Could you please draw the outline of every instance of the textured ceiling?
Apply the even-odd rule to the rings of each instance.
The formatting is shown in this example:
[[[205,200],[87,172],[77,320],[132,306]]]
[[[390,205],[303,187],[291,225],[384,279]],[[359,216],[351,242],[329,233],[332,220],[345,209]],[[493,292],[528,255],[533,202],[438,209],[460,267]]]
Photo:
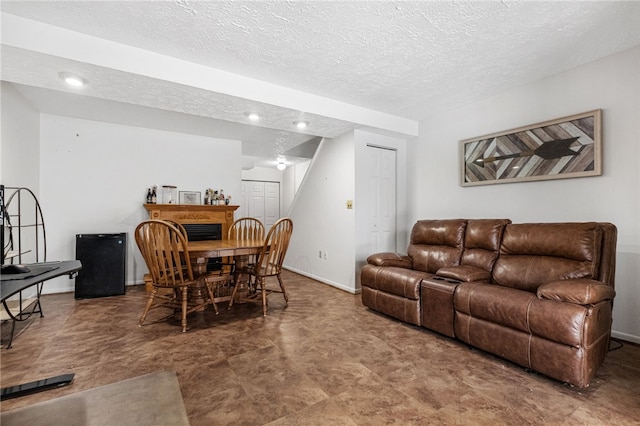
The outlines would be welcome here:
[[[262,2],[181,0],[177,1],[111,1],[1,2],[3,12],[231,73],[370,110],[418,121],[437,111],[505,91],[640,44],[640,2],[524,1],[292,1]],[[280,154],[316,135],[331,137],[364,125],[349,114],[313,112],[313,108],[287,107],[192,85],[186,85],[89,63],[83,64],[17,46],[10,47],[3,44],[2,79],[28,87],[51,89],[47,97],[63,91],[50,72],[74,67],[91,75],[91,87],[76,99],[79,106],[93,96],[108,105],[119,103],[198,117],[241,123],[244,111],[259,108],[266,118],[259,125],[267,130],[263,138],[244,136],[247,147],[265,147],[264,139],[273,145],[271,152]],[[300,116],[314,124],[303,136],[290,130],[291,122]],[[24,90],[25,96],[44,105],[45,96]]]

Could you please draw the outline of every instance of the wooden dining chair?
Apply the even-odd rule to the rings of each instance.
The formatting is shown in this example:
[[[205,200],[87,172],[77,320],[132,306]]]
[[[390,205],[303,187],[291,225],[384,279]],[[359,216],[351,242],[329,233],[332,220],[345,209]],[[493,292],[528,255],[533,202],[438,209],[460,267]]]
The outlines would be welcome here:
[[[235,220],[228,230],[228,240],[263,240],[265,235],[265,227],[261,221],[252,217],[246,217]],[[237,270],[236,265],[232,258],[223,262],[223,267],[229,265],[230,269],[229,273],[237,277],[240,274],[246,274],[248,270]],[[255,263],[256,259],[256,255],[251,255],[249,258],[247,263],[250,265]]]
[[[138,324],[143,325],[149,311],[156,308],[163,307],[181,311],[181,324],[183,333],[187,331],[187,315],[192,312],[203,309],[209,304],[213,305],[214,311],[218,314],[211,284],[206,281],[207,276],[194,277],[189,255],[186,234],[183,229],[165,221],[159,220],[150,220],[140,223],[135,230],[135,240],[149,270],[152,281],[152,290],[150,294],[144,311]],[[189,300],[189,289],[197,286],[205,288],[209,299],[199,302]]]
[[[256,263],[249,266],[247,271],[250,276],[249,282],[256,294],[260,292],[263,310],[263,315],[267,316],[268,304],[267,296],[272,293],[282,293],[286,303],[288,303],[288,298],[284,284],[281,278],[282,265],[288,248],[293,229],[293,221],[289,218],[280,218],[270,229],[265,239],[264,245],[257,256]],[[276,277],[279,285],[279,289],[267,286],[267,277]],[[229,307],[231,307],[237,292],[237,285],[232,295]]]

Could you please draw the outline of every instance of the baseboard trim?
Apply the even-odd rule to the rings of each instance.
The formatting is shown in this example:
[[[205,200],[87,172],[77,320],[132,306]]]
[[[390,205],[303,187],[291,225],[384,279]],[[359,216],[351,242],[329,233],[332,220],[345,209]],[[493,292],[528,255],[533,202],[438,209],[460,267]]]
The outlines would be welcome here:
[[[619,332],[612,330],[611,335],[611,336],[615,338],[633,343],[640,344],[640,336],[636,336],[626,333]]]
[[[288,266],[283,266],[283,268],[292,272],[296,273],[323,283],[339,289],[352,294],[360,294],[362,290],[348,287],[340,283],[334,282],[307,272]]]
[[[64,293],[75,292],[75,282],[71,281],[66,277],[64,281],[57,279],[51,280],[44,285],[42,290],[42,294],[55,294]],[[144,280],[138,280],[134,281],[125,283],[125,287],[140,285],[144,285]]]

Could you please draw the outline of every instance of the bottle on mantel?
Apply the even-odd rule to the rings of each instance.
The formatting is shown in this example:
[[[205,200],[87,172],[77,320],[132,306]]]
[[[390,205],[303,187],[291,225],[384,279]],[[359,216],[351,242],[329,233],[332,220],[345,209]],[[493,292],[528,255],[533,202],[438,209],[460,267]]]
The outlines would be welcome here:
[[[157,195],[155,186],[152,190],[151,197],[151,204],[156,204],[157,202]]]
[[[151,193],[151,188],[148,188],[146,198],[146,203],[149,204],[151,203],[152,194]]]
[[[209,189],[206,189],[205,194],[204,201],[204,205],[208,205],[209,203]]]

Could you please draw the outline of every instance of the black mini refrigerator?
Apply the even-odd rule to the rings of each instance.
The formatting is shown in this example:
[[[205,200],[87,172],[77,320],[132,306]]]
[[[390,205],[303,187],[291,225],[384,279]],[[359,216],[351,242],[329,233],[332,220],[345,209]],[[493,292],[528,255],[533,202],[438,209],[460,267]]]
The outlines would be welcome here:
[[[80,299],[112,296],[125,294],[126,264],[126,233],[118,233],[114,234],[76,234],[76,259],[80,261],[82,266],[75,279],[75,298]]]

